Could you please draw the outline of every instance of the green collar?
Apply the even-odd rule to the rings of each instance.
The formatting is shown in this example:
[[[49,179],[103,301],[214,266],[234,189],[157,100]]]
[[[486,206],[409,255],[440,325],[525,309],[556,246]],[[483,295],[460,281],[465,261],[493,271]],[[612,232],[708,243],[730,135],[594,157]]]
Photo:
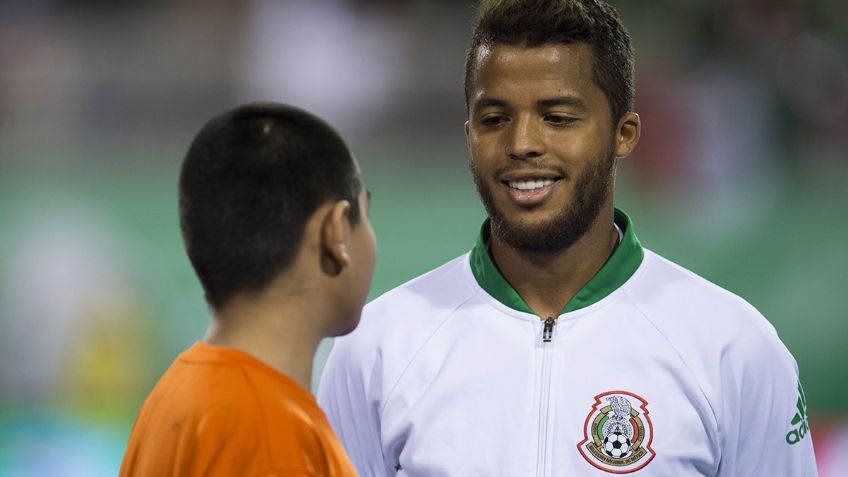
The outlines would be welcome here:
[[[596,274],[565,306],[561,314],[581,309],[600,301],[622,285],[633,275],[641,263],[644,256],[644,252],[633,230],[630,218],[622,211],[615,209],[614,220],[623,233],[623,237],[611,256]],[[473,274],[479,285],[489,294],[503,304],[515,310],[532,314],[535,314],[503,276],[490,256],[486,244],[490,236],[490,224],[488,218],[483,224],[477,242],[470,255],[470,261]]]

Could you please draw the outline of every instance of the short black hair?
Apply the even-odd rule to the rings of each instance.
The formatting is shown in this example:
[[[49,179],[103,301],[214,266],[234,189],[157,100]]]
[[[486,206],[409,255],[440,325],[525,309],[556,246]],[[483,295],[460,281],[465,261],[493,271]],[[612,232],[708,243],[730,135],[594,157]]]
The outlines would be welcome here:
[[[536,47],[548,44],[561,44],[584,43],[589,45],[593,52],[593,80],[605,94],[610,104],[614,123],[618,122],[627,112],[633,109],[635,91],[634,80],[634,56],[630,37],[614,7],[600,0],[481,0],[473,31],[471,43],[466,59],[464,83],[467,111],[473,86],[476,57],[480,47],[501,44]]]
[[[219,309],[238,293],[260,291],[289,266],[299,251],[306,223],[317,208],[331,200],[348,200],[351,206],[350,219],[354,225],[361,219],[358,199],[362,186],[358,167],[343,139],[330,125],[308,112],[289,105],[270,103],[252,103],[239,106],[211,119],[195,137],[183,162],[179,182],[179,201],[180,223],[187,254],[205,291],[206,300],[213,309]]]

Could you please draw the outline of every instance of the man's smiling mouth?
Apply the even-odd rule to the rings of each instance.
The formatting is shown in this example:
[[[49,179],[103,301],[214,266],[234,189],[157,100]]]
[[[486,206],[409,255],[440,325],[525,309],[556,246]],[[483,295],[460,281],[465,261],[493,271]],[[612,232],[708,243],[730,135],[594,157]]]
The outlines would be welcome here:
[[[507,194],[513,203],[522,208],[533,208],[547,201],[553,193],[559,183],[563,180],[563,176],[557,176],[550,174],[533,174],[524,173],[522,174],[509,174],[500,181],[505,187]]]
[[[532,191],[544,188],[557,182],[561,179],[546,179],[524,180],[517,180],[503,181],[511,188],[523,191]]]

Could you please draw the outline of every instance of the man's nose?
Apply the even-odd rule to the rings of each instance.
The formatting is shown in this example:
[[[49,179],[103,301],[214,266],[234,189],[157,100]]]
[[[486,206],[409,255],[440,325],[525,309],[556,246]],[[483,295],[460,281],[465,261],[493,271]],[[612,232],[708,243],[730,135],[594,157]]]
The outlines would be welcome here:
[[[506,153],[511,159],[520,160],[525,160],[541,156],[546,152],[546,148],[542,133],[539,129],[541,125],[531,117],[527,116],[521,116],[514,120],[506,147]]]

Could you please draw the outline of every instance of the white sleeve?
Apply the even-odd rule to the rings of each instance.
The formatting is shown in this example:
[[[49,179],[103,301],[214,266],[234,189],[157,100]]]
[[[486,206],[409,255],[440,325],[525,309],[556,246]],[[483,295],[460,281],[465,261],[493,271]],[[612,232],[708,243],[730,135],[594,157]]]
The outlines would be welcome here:
[[[817,473],[815,458],[807,421],[806,399],[800,384],[797,364],[770,324],[758,315],[761,325],[753,336],[742,336],[721,356],[722,416],[720,421],[721,457],[718,477],[761,475],[773,477],[816,477]]]
[[[317,395],[318,404],[323,410],[359,475],[364,477],[377,476],[392,476],[396,473],[385,462],[382,451],[379,413],[380,407],[379,399],[371,398],[378,392],[379,378],[372,382],[372,378],[380,373],[376,349],[357,353],[351,336],[336,339],[321,378]]]

